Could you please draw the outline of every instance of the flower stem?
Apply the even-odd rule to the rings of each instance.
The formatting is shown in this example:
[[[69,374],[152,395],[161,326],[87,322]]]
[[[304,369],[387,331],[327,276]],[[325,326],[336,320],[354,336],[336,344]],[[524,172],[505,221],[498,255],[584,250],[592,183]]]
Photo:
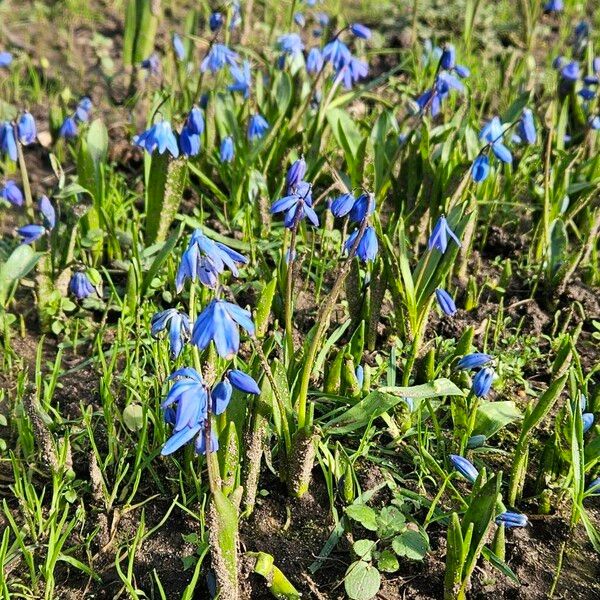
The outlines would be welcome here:
[[[27,216],[33,221],[35,216],[34,211],[33,202],[27,168],[21,143],[19,141],[17,124],[13,124],[14,135],[16,142],[19,166],[20,168],[25,201],[25,205]]]

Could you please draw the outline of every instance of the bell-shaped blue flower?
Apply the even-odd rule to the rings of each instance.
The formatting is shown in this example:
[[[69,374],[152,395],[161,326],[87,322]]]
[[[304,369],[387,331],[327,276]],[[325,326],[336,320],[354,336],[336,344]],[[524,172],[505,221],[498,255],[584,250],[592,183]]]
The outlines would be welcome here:
[[[172,45],[175,56],[177,60],[182,61],[185,57],[185,47],[181,37],[177,33],[173,33],[172,40]]]
[[[509,511],[505,511],[496,517],[495,520],[497,526],[504,525],[505,528],[526,527],[529,523],[527,516],[521,513],[517,513]]]
[[[483,398],[487,396],[491,388],[495,375],[493,368],[489,367],[485,367],[476,373],[473,379],[472,386],[473,393],[478,397]]]
[[[304,45],[300,36],[296,33],[292,33],[288,34],[285,34],[278,37],[277,42],[278,47],[283,53],[287,55],[293,56],[303,53]]]
[[[179,139],[182,154],[189,157],[198,155],[200,153],[201,143],[200,136],[197,134],[190,131],[187,125],[182,128]]]
[[[291,229],[295,227],[302,219],[307,218],[315,227],[319,225],[319,220],[312,206],[312,201],[311,186],[306,182],[300,181],[294,188],[293,192],[275,201],[271,207],[270,211],[274,214],[284,212],[284,224],[286,228]]]
[[[21,190],[13,180],[7,180],[4,186],[0,191],[0,196],[14,206],[19,207],[23,206],[24,199],[23,194]]]
[[[176,138],[168,121],[157,122],[147,130],[138,135],[134,136],[133,143],[145,149],[151,155],[156,149],[160,155],[168,150],[175,159],[179,156],[179,149]]]
[[[191,328],[189,318],[186,314],[172,308],[160,312],[153,315],[151,322],[151,335],[156,338],[161,331],[168,329],[168,336],[170,348],[170,355],[172,360],[177,359],[181,352],[184,344],[191,336]]]
[[[234,82],[228,86],[229,91],[243,93],[244,98],[248,98],[250,94],[250,90],[252,83],[252,78],[251,74],[250,63],[246,60],[241,67],[235,65],[230,67],[230,72]]]
[[[263,116],[259,114],[255,114],[250,117],[248,126],[248,130],[247,135],[249,141],[253,141],[258,139],[262,139],[269,128],[269,124]]]
[[[456,52],[454,46],[451,44],[446,44],[443,49],[442,54],[440,60],[440,68],[451,71],[456,65]]]
[[[18,156],[17,149],[17,145],[12,124],[9,122],[5,122],[0,125],[0,152],[1,152],[9,156],[12,161],[16,161]]]
[[[455,367],[458,369],[470,370],[475,368],[479,368],[487,364],[493,360],[491,355],[483,353],[476,352],[465,355],[461,358]]]
[[[204,115],[202,109],[195,105],[190,111],[187,117],[185,126],[189,131],[189,132],[197,135],[201,135],[204,131],[205,125]]]
[[[508,163],[512,163],[512,155],[510,151],[503,143],[504,129],[500,120],[497,116],[494,116],[482,129],[479,137],[489,143],[493,152],[496,157],[503,162]]]
[[[352,55],[346,44],[338,38],[331,41],[323,48],[322,55],[325,62],[330,62],[337,71],[352,59]]]
[[[13,60],[13,56],[10,52],[6,51],[2,51],[1,53],[0,51],[0,68],[7,68],[11,64]]]
[[[360,240],[356,249],[356,254],[364,263],[375,259],[378,253],[378,240],[374,228],[371,226],[367,226],[361,239]],[[360,229],[357,229],[350,234],[344,245],[344,250],[349,253],[352,249],[354,245]]]
[[[306,173],[307,167],[306,163],[303,157],[295,161],[288,170],[286,177],[286,186],[288,190],[288,193],[291,193],[300,183],[303,179]]]
[[[318,47],[313,47],[309,52],[306,59],[306,69],[309,74],[313,75],[317,74],[321,71],[323,67],[324,61],[321,51]]]
[[[37,131],[35,121],[33,116],[30,112],[26,111],[20,117],[17,124],[19,141],[23,145],[28,145],[35,142],[37,135]]]
[[[517,126],[517,131],[521,140],[530,145],[535,143],[537,138],[535,125],[531,109],[525,108],[522,113]]]
[[[56,213],[54,208],[47,196],[42,195],[38,202],[38,208],[44,219],[45,224],[48,229],[51,230],[55,227],[56,221]]]
[[[91,99],[88,97],[83,97],[79,102],[77,106],[75,112],[75,118],[81,122],[86,122],[89,120],[93,106]]]
[[[232,385],[240,391],[256,395],[260,394],[260,388],[254,379],[249,375],[240,370],[234,369],[228,371],[227,376]]]
[[[449,226],[444,215],[439,217],[439,218],[428,240],[428,246],[429,250],[436,249],[445,254],[449,242],[449,238],[453,240],[459,248],[461,246],[461,242]]]
[[[350,213],[356,201],[356,199],[353,194],[349,193],[345,193],[335,199],[331,202],[330,209],[334,216],[339,217],[343,217]]]
[[[472,483],[475,482],[479,474],[478,470],[475,467],[469,460],[461,456],[452,454],[449,457],[449,458],[454,468],[464,477]]]
[[[436,288],[435,293],[438,304],[443,312],[448,316],[453,316],[457,311],[455,303],[453,299],[448,292],[441,288]]]
[[[215,299],[204,309],[195,322],[192,334],[192,343],[202,349],[206,348],[211,340],[214,341],[217,352],[222,358],[231,358],[238,352],[240,340],[238,326],[242,327],[249,335],[253,336],[255,331],[250,312],[241,308],[235,304],[219,299]]]
[[[471,175],[473,180],[477,183],[484,181],[488,177],[490,170],[489,157],[485,154],[479,154],[474,161],[471,170]]]
[[[225,20],[223,14],[215,11],[215,12],[211,13],[209,20],[209,26],[211,31],[214,32],[221,28]]]
[[[558,12],[563,11],[564,7],[564,3],[563,0],[549,0],[544,6],[544,11],[549,12]]]
[[[232,386],[229,380],[225,378],[216,385],[211,392],[212,406],[212,410],[215,415],[220,415],[226,410],[232,396]]]
[[[363,24],[359,23],[353,23],[349,28],[352,33],[358,38],[367,40],[371,38],[371,30]]]
[[[69,290],[73,296],[79,300],[83,299],[97,292],[96,290],[85,273],[83,272],[75,272],[71,277],[69,284]]]
[[[367,193],[363,193],[355,201],[349,213],[349,219],[354,222],[359,223],[374,212],[375,208],[375,200],[373,194]]]
[[[234,145],[232,136],[227,136],[221,141],[220,148],[220,158],[221,162],[231,162],[234,157]]]
[[[201,430],[196,438],[195,445],[195,452],[200,455],[206,455],[206,436],[204,426]],[[215,430],[211,428],[210,435],[210,452],[213,453],[217,452],[219,448],[219,443],[217,434]]]
[[[160,71],[160,60],[157,54],[153,53],[152,55],[145,59],[141,63],[141,68],[148,71],[152,75],[158,75]]]
[[[216,42],[210,49],[208,53],[201,63],[200,70],[203,72],[209,71],[214,74],[228,65],[233,66],[237,64],[238,54],[225,45]]]
[[[34,224],[29,224],[24,226],[17,229],[17,232],[21,238],[21,243],[26,244],[30,244],[34,242],[43,236],[46,232],[45,226]]]
[[[341,81],[345,89],[352,89],[353,85],[361,79],[365,78],[368,74],[368,64],[365,62],[355,57],[351,57],[348,62],[344,63],[337,70],[336,77],[336,81]]]
[[[78,126],[76,121],[73,116],[66,117],[61,126],[58,133],[59,137],[62,137],[66,139],[70,139],[75,138],[78,134]]]
[[[582,416],[583,428],[583,432],[586,433],[592,426],[594,422],[595,418],[593,413],[583,413]]]

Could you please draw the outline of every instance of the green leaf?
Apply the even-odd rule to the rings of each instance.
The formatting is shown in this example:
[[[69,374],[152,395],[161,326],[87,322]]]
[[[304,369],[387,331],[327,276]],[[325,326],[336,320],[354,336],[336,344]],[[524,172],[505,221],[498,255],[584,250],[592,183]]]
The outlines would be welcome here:
[[[485,559],[497,569],[507,577],[513,581],[517,585],[521,585],[521,584],[517,576],[511,568],[495,554],[492,550],[485,546],[482,549],[482,554]]]
[[[8,296],[10,289],[14,282],[24,277],[33,269],[43,253],[39,253],[34,251],[30,245],[22,244],[15,249],[8,258],[7,261],[0,266],[0,304],[4,305]]]
[[[364,398],[341,415],[333,419],[324,426],[328,434],[344,434],[366,426],[370,421],[387,412],[406,398],[418,400],[444,396],[462,396],[463,392],[453,383],[449,379],[442,378],[426,384],[408,387],[384,387],[370,393]]]
[[[345,508],[346,515],[350,518],[357,522],[364,528],[371,531],[377,531],[377,516],[374,510],[364,504],[353,504]]]
[[[376,542],[372,540],[366,539],[361,539],[354,542],[353,546],[353,550],[359,559],[366,561],[371,561],[372,557],[372,553],[376,546]]]
[[[402,531],[405,527],[405,515],[395,506],[385,506],[380,512],[377,519],[378,525],[377,533],[380,538],[387,538]]]
[[[346,573],[344,583],[345,589],[348,596],[351,600],[369,600],[375,596],[380,589],[381,581],[381,576],[379,572],[375,567],[364,561],[356,561],[350,565]]]
[[[477,411],[473,435],[483,434],[488,439],[501,429],[511,423],[522,418],[522,414],[513,401],[502,401],[498,402],[486,402],[480,405]]]
[[[379,570],[387,573],[391,573],[396,572],[399,568],[399,562],[395,554],[391,551],[386,549],[380,555],[377,561],[377,565]]]
[[[409,530],[395,537],[392,542],[392,548],[397,555],[406,557],[413,560],[422,560],[428,551],[429,545],[428,541],[424,535],[418,531]]]
[[[152,281],[157,274],[164,263],[171,254],[176,245],[180,235],[179,231],[170,237],[164,242],[160,251],[154,259],[150,267],[143,277],[140,292],[143,297],[149,288]]]
[[[256,337],[260,338],[265,335],[271,310],[273,300],[277,285],[277,277],[274,277],[270,282],[265,285],[256,306],[254,319],[256,331]]]
[[[138,404],[128,404],[123,411],[123,419],[127,427],[132,431],[136,431],[140,430],[143,426],[143,407]]]

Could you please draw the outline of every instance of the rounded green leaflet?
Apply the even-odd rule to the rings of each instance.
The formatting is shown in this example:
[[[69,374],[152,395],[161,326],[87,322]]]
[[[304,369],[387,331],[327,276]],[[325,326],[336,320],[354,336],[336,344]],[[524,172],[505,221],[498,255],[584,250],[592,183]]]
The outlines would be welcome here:
[[[351,600],[369,600],[375,596],[379,590],[381,583],[381,576],[378,570],[370,564],[364,561],[356,561],[348,568],[344,582],[346,593]]]
[[[429,546],[428,541],[423,534],[417,531],[409,530],[395,537],[392,542],[392,547],[398,556],[402,556],[414,560],[422,560],[427,552]]]

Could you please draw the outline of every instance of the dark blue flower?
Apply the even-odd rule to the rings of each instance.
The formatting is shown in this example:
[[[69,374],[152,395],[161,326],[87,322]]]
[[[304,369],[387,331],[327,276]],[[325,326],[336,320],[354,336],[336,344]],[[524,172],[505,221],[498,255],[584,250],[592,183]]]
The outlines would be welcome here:
[[[592,426],[594,422],[595,418],[593,413],[584,413],[582,416],[583,428],[583,432],[586,433]]]
[[[561,80],[570,86],[574,85],[577,80],[579,79],[580,75],[579,65],[577,61],[572,61],[562,67],[560,71]]]
[[[323,47],[322,56],[325,61],[331,63],[337,71],[351,60],[352,55],[347,45],[338,38],[336,38]]]
[[[174,53],[176,57],[179,61],[183,60],[185,57],[185,49],[184,44],[181,38],[177,33],[173,33],[172,40],[172,44]]]
[[[484,353],[475,352],[466,355],[462,357],[459,361],[456,366],[457,369],[471,370],[472,369],[481,367],[487,364],[493,360],[492,356]]]
[[[53,206],[47,196],[42,195],[38,202],[38,208],[44,219],[47,228],[51,230],[55,227],[56,221],[56,215],[55,210]]]
[[[490,144],[493,152],[496,157],[503,162],[508,163],[512,163],[512,155],[510,151],[503,143],[504,128],[499,118],[495,115],[489,122],[485,124],[480,133],[479,138]]]
[[[444,215],[439,217],[439,218],[428,240],[428,246],[429,250],[436,249],[445,254],[449,242],[448,238],[450,237],[456,244],[459,248],[461,246],[461,242],[449,226]]]
[[[151,335],[156,338],[161,331],[168,329],[169,333],[168,336],[170,348],[170,355],[172,360],[175,360],[180,354],[184,344],[191,336],[191,327],[189,318],[186,314],[172,308],[154,314],[151,320]]]
[[[93,106],[91,99],[88,97],[83,97],[79,102],[77,106],[75,111],[75,115],[76,119],[82,122],[86,122],[89,120]]]
[[[497,526],[503,525],[507,528],[524,527],[528,525],[528,519],[526,515],[509,511],[505,511],[499,515],[495,518],[495,522]]]
[[[242,392],[258,395],[260,393],[260,389],[256,381],[249,375],[240,370],[234,369],[228,371],[227,376],[232,385]]]
[[[378,253],[378,240],[374,228],[371,226],[367,226],[362,237],[359,242],[356,250],[356,254],[364,263],[375,259]],[[346,252],[350,252],[355,243],[359,230],[358,228],[352,233],[350,234],[344,245],[344,249]]]
[[[470,72],[469,68],[463,65],[459,65],[457,64],[454,69],[454,72],[461,78],[466,78],[470,76]]]
[[[291,229],[297,225],[297,223],[306,217],[315,227],[319,225],[318,217],[312,207],[312,201],[311,186],[306,182],[300,181],[294,188],[292,192],[274,202],[270,209],[272,214],[284,212],[284,226]]]
[[[160,121],[152,126],[147,130],[138,135],[134,136],[133,143],[145,149],[150,155],[157,149],[159,154],[163,154],[167,149],[174,158],[179,157],[179,149],[176,138],[168,121]]]
[[[203,72],[208,71],[215,73],[221,70],[227,65],[232,66],[237,64],[238,54],[223,44],[215,43],[211,48],[201,64],[200,69]]]
[[[456,470],[464,477],[472,483],[475,482],[479,474],[478,470],[475,467],[469,460],[461,456],[452,454],[449,457],[451,462]]]
[[[477,183],[484,181],[488,177],[490,169],[489,160],[488,156],[484,154],[478,155],[473,163],[471,170],[472,179]]]
[[[17,232],[21,238],[21,242],[24,244],[29,244],[34,242],[47,232],[44,226],[35,224],[29,224],[24,226],[17,229]]]
[[[537,138],[535,125],[532,112],[529,108],[524,108],[522,114],[517,126],[518,135],[521,140],[530,145],[535,143]]]
[[[367,193],[363,193],[355,201],[349,213],[349,219],[354,222],[360,223],[374,212],[375,208],[375,200],[373,194]]]
[[[491,388],[495,375],[493,368],[489,367],[485,367],[476,373],[473,379],[472,386],[472,390],[475,396],[482,398],[487,396]]]
[[[59,130],[58,135],[66,139],[71,139],[77,136],[78,132],[78,126],[76,121],[73,116],[69,116],[65,118]]]
[[[203,111],[198,107],[194,106],[190,111],[187,117],[186,122],[186,126],[190,133],[201,135],[204,130],[205,124]]]
[[[10,122],[5,122],[0,125],[0,151],[8,155],[12,161],[16,161],[18,156],[17,149],[17,144],[15,139],[13,127]]]
[[[72,276],[69,283],[69,290],[79,301],[95,293],[97,291],[84,272],[75,272]]]
[[[306,173],[307,167],[306,163],[303,156],[292,164],[287,173],[286,178],[286,186],[289,194],[294,190],[294,189],[303,179]]]
[[[195,445],[195,452],[202,455],[206,454],[206,438],[204,426],[204,422],[202,428],[199,434],[196,438]],[[219,443],[217,434],[215,430],[211,428],[210,435],[210,452],[213,453],[218,451],[219,447]],[[236,22],[232,21],[232,25]]]
[[[214,32],[221,28],[225,20],[223,14],[215,11],[210,16],[209,20],[209,24],[210,30]]]
[[[221,162],[231,162],[234,157],[234,145],[233,140],[231,136],[227,136],[221,141],[220,148],[220,158]]]
[[[160,60],[158,56],[154,52],[151,56],[145,59],[141,63],[141,68],[149,71],[151,75],[158,75],[160,68]]]
[[[342,217],[347,215],[352,209],[356,201],[356,199],[353,194],[349,193],[345,193],[335,199],[331,202],[330,209],[334,216],[338,217]]]
[[[309,52],[306,61],[306,69],[308,73],[313,75],[318,73],[322,70],[324,62],[322,54],[319,48],[313,47]]]
[[[37,131],[35,121],[30,112],[26,111],[20,117],[17,124],[19,141],[23,145],[28,145],[35,142],[37,135]]]
[[[211,392],[212,406],[212,410],[215,415],[220,415],[226,410],[232,395],[232,386],[230,382],[227,378],[225,378],[215,386]]]
[[[241,308],[235,304],[219,299],[215,299],[204,309],[195,322],[192,335],[192,343],[202,349],[206,348],[211,340],[214,341],[217,352],[222,358],[231,358],[238,352],[240,340],[238,326],[242,327],[249,335],[253,336],[255,331],[250,312]]]
[[[10,52],[6,51],[2,51],[1,53],[0,51],[0,68],[5,68],[9,66],[12,62],[13,60],[13,56]]]
[[[441,288],[437,288],[435,291],[436,298],[439,306],[444,313],[448,316],[453,316],[457,311],[455,303],[453,299],[448,292]]]
[[[278,37],[277,42],[278,48],[285,54],[291,56],[295,56],[301,53],[304,49],[304,45],[300,36],[296,33],[288,33],[290,34],[285,34]]]
[[[563,0],[549,0],[544,6],[544,11],[549,12],[559,12],[563,10],[564,9],[564,5]]]
[[[453,70],[456,65],[455,58],[456,60],[456,54],[454,46],[451,44],[445,44],[440,60],[440,68],[447,70]]]
[[[182,128],[179,140],[182,154],[186,156],[195,156],[199,154],[201,146],[201,141],[199,135],[191,131],[187,125]]]
[[[363,24],[359,23],[355,23],[350,25],[349,29],[356,37],[367,40],[371,38],[371,30]]]
[[[253,141],[257,139],[262,139],[269,128],[269,124],[263,116],[259,114],[255,114],[250,117],[247,134],[249,141]]]
[[[0,191],[0,196],[6,200],[14,206],[20,207],[23,205],[24,199],[23,195],[20,189],[15,182],[11,180],[7,180],[4,186]]]
[[[228,267],[234,277],[238,277],[238,265],[247,264],[248,259],[239,253],[222,243],[213,241],[197,229],[192,234],[188,246],[183,255],[175,280],[177,293],[182,290],[185,281],[188,277],[194,282],[197,278],[205,285],[212,287],[216,286],[218,276]]]
[[[236,65],[230,67],[230,72],[234,80],[232,84],[228,86],[229,91],[238,92],[243,94],[244,98],[248,98],[250,94],[251,82],[252,84],[250,65],[250,63],[245,60],[241,68]]]

